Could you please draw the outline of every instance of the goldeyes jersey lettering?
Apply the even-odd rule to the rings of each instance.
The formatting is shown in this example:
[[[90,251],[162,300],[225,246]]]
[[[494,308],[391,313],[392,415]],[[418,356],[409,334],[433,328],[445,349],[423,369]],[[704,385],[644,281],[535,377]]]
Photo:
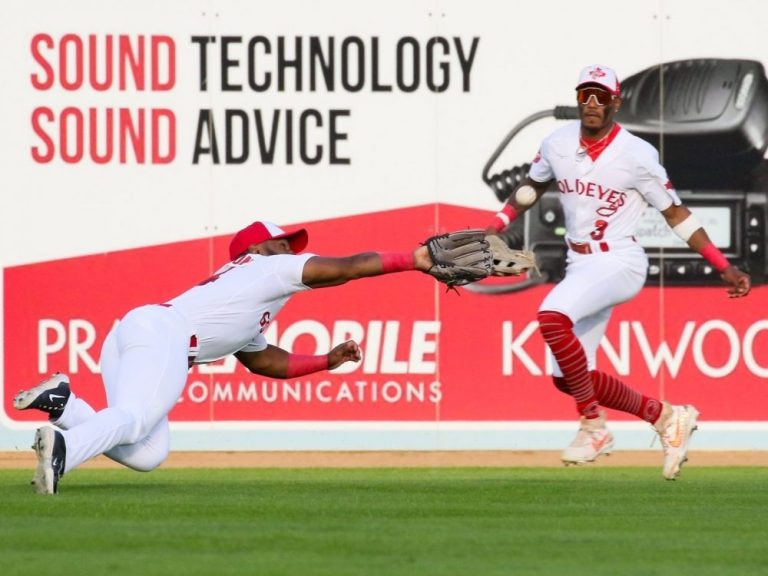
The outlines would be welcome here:
[[[529,176],[538,183],[555,180],[560,196],[565,218],[566,234],[572,241],[583,242],[591,240],[614,240],[632,237],[643,213],[649,204],[661,211],[680,201],[663,167],[658,160],[658,152],[649,144],[621,128],[608,146],[594,159],[586,154],[580,142],[580,122],[571,122],[554,132],[544,140],[531,165]]]
[[[605,187],[597,183],[589,181],[585,181],[578,178],[571,182],[567,179],[557,180],[557,186],[559,191],[563,194],[577,194],[602,201],[605,204],[595,210],[597,215],[607,217],[612,216],[615,212],[625,204],[627,194],[609,187]]]

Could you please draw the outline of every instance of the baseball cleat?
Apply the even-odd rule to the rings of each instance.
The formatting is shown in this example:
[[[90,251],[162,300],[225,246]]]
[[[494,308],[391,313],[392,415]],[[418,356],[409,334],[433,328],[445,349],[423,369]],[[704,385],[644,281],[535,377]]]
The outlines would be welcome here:
[[[41,427],[36,432],[33,447],[37,455],[38,463],[33,481],[38,494],[56,494],[59,481],[64,472],[66,457],[66,448],[63,436],[60,432],[50,427]]]
[[[69,379],[67,375],[60,373],[55,374],[35,387],[24,391],[20,391],[13,399],[13,407],[18,410],[37,409],[48,413],[51,420],[59,418],[63,412],[70,395],[70,390]]]
[[[691,405],[667,406],[670,410],[665,410],[666,414],[660,418],[661,424],[654,426],[661,440],[665,456],[663,472],[664,479],[674,480],[679,476],[681,468],[687,460],[687,453],[691,436],[697,428],[697,420],[699,413],[697,409]]]
[[[598,418],[592,419],[581,418],[579,431],[570,445],[561,453],[561,458],[566,466],[573,464],[579,465],[593,461],[600,455],[610,455],[613,448],[614,438],[611,432],[606,428],[604,412],[600,412]]]

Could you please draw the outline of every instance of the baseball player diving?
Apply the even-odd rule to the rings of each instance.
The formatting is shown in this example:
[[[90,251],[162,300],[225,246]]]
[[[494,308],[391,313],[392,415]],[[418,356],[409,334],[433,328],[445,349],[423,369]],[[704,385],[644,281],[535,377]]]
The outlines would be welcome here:
[[[580,120],[563,126],[544,139],[525,180],[520,184],[486,230],[488,234],[498,233],[537,201],[554,180],[560,195],[566,226],[567,264],[564,279],[551,290],[538,309],[539,329],[553,355],[553,382],[559,390],[573,397],[582,422],[574,440],[561,454],[566,465],[594,461],[599,455],[611,453],[614,437],[607,428],[601,406],[630,413],[650,423],[658,433],[664,450],[663,477],[673,481],[687,458],[689,440],[697,424],[698,411],[692,405],[675,405],[644,395],[613,376],[595,369],[595,354],[614,306],[634,298],[645,283],[648,266],[647,256],[632,234],[648,204],[658,210],[674,233],[719,271],[731,297],[745,297],[750,291],[750,276],[731,264],[709,238],[701,223],[682,203],[661,164],[656,148],[617,125],[613,118],[622,104],[619,81],[613,69],[595,64],[581,70],[575,90]]]
[[[352,280],[412,270],[425,272],[451,287],[488,277],[492,272],[492,256],[483,230],[466,230],[434,236],[412,252],[366,252],[336,259],[303,252],[309,240],[305,228],[287,232],[269,222],[258,221],[239,231],[230,243],[230,261],[209,278],[167,302],[142,306],[127,313],[105,338],[100,359],[107,408],[97,411],[71,390],[68,376],[59,372],[32,389],[19,392],[14,399],[14,407],[19,410],[36,409],[46,412],[52,425],[37,429],[33,446],[39,460],[33,481],[38,493],[56,494],[60,478],[99,453],[138,471],[149,471],[159,466],[170,452],[169,414],[183,392],[190,366],[214,361],[232,354],[251,372],[273,378],[288,379],[335,368],[347,362],[361,360],[359,344],[350,340],[321,355],[296,354],[267,343],[264,333],[291,296],[302,291],[340,285]]]

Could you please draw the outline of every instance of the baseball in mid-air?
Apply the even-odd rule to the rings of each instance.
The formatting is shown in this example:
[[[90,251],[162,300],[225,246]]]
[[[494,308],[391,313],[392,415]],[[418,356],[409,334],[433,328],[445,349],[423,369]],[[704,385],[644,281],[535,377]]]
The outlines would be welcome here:
[[[515,199],[516,203],[520,206],[528,206],[532,204],[536,201],[537,197],[536,190],[532,186],[528,185],[524,185],[517,189],[515,195]]]

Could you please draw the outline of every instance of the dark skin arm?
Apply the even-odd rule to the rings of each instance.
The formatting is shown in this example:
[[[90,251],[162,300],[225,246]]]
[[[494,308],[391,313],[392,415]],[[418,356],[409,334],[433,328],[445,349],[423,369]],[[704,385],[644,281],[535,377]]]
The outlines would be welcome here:
[[[751,287],[751,280],[749,275],[730,264],[721,274],[721,277],[725,283],[729,285],[727,290],[729,297],[733,298],[746,296],[749,292]],[[690,210],[686,207],[682,205],[673,205],[661,212],[670,228],[671,228],[684,221],[690,214]],[[712,241],[703,228],[699,228],[691,236],[688,241],[688,246],[693,250],[698,252]]]
[[[381,256],[375,252],[368,252],[345,257],[328,257],[312,256],[303,266],[302,283],[312,288],[336,286],[356,279],[381,275],[383,271]],[[287,374],[289,352],[276,346],[268,345],[266,349],[258,352],[236,352],[235,357],[252,373],[275,378],[285,378]],[[335,347],[328,354],[328,370],[333,369],[348,361],[359,361],[362,356],[358,343],[350,340]],[[293,253],[287,240],[283,239],[276,239],[249,246],[248,252],[265,256]],[[415,270],[426,271],[433,265],[426,247],[422,246],[413,251]]]
[[[261,375],[274,378],[286,378],[289,352],[281,348],[269,344],[266,349],[256,352],[237,352],[235,356],[250,372]],[[359,346],[355,341],[349,340],[333,348],[328,355],[328,371],[333,369],[349,361],[361,361],[361,352]]]
[[[312,288],[320,288],[340,285],[352,280],[368,277],[383,275],[382,262],[378,252],[368,252],[345,257],[328,257],[314,256],[307,261],[303,270],[302,282]],[[414,252],[415,269],[426,272],[432,265],[427,248],[423,246],[418,248]]]
[[[340,285],[352,280],[384,274],[380,255],[376,252],[368,252],[345,257],[329,257],[313,256],[305,264],[302,277],[302,283],[312,288],[330,287]],[[249,252],[266,256],[281,254],[292,254],[289,243],[284,239],[266,241],[249,247]],[[421,246],[413,251],[415,269],[424,272],[428,271],[433,265],[426,246]]]

